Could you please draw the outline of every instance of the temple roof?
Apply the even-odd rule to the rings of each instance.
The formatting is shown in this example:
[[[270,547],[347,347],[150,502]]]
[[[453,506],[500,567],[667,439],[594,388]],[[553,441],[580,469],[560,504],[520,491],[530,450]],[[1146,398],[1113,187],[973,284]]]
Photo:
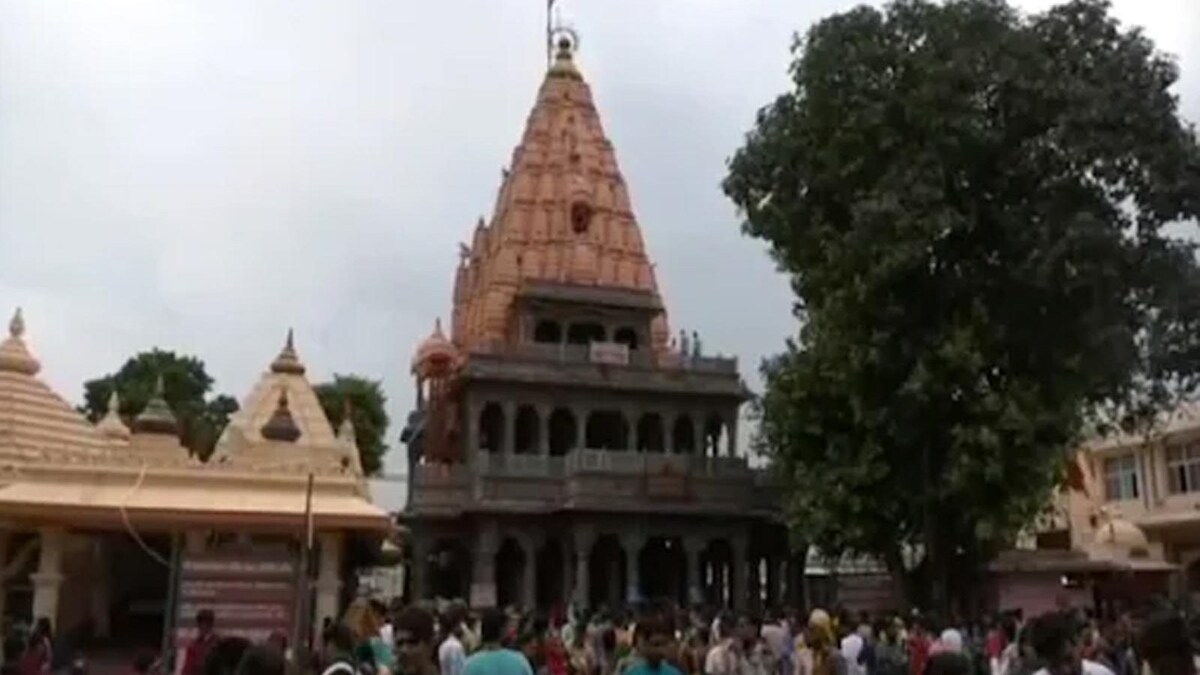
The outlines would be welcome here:
[[[470,349],[504,339],[513,318],[513,300],[523,282],[532,281],[641,291],[653,295],[654,302],[661,305],[655,275],[610,141],[605,136],[590,88],[575,66],[572,44],[562,42],[541,86],[521,141],[512,154],[511,169],[504,172],[490,224],[478,221],[471,246],[463,246],[461,262],[456,276],[451,340],[461,348]],[[669,333],[664,313],[655,318],[653,339],[656,349],[665,349]]]
[[[242,402],[240,408],[231,418],[216,447],[213,457],[220,457],[228,450],[231,434],[237,429],[249,443],[264,442],[262,430],[276,414],[281,396],[285,393],[291,420],[301,432],[295,443],[305,445],[335,445],[337,441],[334,431],[305,373],[305,369],[296,352],[290,330],[283,349]]]
[[[83,454],[100,456],[108,453],[109,443],[86,419],[36,376],[40,366],[29,350],[24,340],[25,324],[19,308],[9,324],[9,336],[0,345],[0,461],[10,458],[36,461]]]

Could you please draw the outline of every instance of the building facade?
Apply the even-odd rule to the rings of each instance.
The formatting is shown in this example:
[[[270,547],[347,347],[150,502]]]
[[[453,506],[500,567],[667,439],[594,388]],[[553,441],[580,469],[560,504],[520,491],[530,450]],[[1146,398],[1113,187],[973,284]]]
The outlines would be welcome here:
[[[317,570],[311,612],[316,619],[339,616],[347,591],[348,553],[355,542],[377,543],[395,529],[388,515],[372,504],[362,474],[353,427],[345,423],[336,434],[307,379],[290,337],[229,421],[209,461],[200,461],[180,444],[180,425],[162,396],[162,383],[143,411],[123,411],[114,393],[106,416],[93,425],[38,377],[41,366],[27,345],[24,320],[18,310],[0,347],[0,625],[47,618],[59,635],[129,648],[157,648],[168,628],[185,637],[198,606],[212,609],[223,632],[262,639],[271,626],[290,629],[296,606],[293,573],[257,585],[258,596],[237,590],[249,582],[238,577],[250,561],[293,571],[310,522]],[[178,580],[196,569],[207,564],[212,575],[189,591]],[[173,586],[180,592],[173,607],[181,622],[169,610]]]
[[[777,602],[800,588],[788,578],[786,534],[777,517],[777,495],[738,447],[739,410],[748,395],[734,359],[707,355],[696,334],[672,333],[650,259],[609,139],[605,135],[589,88],[576,66],[572,41],[563,39],[545,76],[522,137],[503,176],[490,222],[480,219],[456,269],[449,335],[438,324],[413,357],[418,404],[403,438],[409,445],[409,500],[404,517],[412,535],[410,593],[417,598],[463,598],[478,606],[514,604],[547,608],[572,602],[593,607],[660,598],[730,605]]]

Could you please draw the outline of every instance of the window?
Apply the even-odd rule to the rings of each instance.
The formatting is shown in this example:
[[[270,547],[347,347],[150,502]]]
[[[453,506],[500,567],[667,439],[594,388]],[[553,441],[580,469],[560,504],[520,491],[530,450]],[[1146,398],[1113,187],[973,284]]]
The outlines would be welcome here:
[[[570,213],[570,218],[573,232],[577,234],[583,234],[587,232],[592,218],[592,209],[586,204],[582,202],[576,202],[571,206]]]
[[[1170,447],[1167,452],[1168,491],[1172,494],[1190,493],[1200,491],[1200,445],[1192,445],[1180,447]]]
[[[1115,501],[1136,499],[1139,495],[1138,476],[1136,457],[1132,454],[1109,458],[1104,461],[1105,492],[1107,501]]]

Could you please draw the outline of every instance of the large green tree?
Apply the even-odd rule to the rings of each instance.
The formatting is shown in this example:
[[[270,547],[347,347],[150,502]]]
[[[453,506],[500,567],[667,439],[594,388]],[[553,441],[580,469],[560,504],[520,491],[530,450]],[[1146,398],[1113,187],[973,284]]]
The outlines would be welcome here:
[[[1180,119],[1172,90],[1177,67],[1137,31],[1119,27],[1103,1],[1078,0],[1026,17],[999,0],[904,1],[880,9],[861,7],[816,23],[794,47],[790,90],[765,107],[731,163],[723,188],[744,214],[743,232],[764,241],[793,286],[801,329],[782,355],[765,363],[766,392],[759,403],[762,446],[787,478],[789,519],[800,535],[826,550],[874,554],[899,576],[924,578],[935,608],[966,598],[987,560],[1042,509],[1061,475],[1065,454],[1096,421],[1133,420],[1194,391],[1200,358],[1200,280],[1193,246],[1164,226],[1200,217],[1200,155],[1194,130]]]
[[[356,375],[345,375],[335,374],[333,381],[319,384],[314,388],[326,415],[336,427],[341,425],[346,409],[350,410],[356,438],[360,451],[360,457],[364,473],[374,476],[381,470],[383,457],[389,449],[385,439],[390,420],[386,410],[386,396],[383,391],[381,382]]]
[[[181,442],[193,453],[205,459],[210,455],[229,418],[239,408],[237,400],[227,395],[210,396],[214,380],[207,373],[203,362],[196,358],[158,349],[133,355],[117,372],[85,382],[84,404],[81,409],[92,422],[97,421],[106,413],[109,397],[115,388],[120,400],[120,414],[128,422],[141,412],[152,395],[158,378],[163,377],[164,398],[176,415],[181,427]]]

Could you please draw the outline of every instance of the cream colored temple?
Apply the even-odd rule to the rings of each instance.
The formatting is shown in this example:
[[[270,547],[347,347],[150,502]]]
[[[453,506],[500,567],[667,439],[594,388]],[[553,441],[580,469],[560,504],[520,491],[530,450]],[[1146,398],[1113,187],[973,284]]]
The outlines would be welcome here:
[[[362,473],[353,428],[347,423],[336,433],[323,412],[289,335],[285,346],[244,399],[222,435],[210,462],[197,461],[180,443],[177,421],[158,393],[133,420],[122,420],[113,399],[106,417],[93,426],[38,377],[41,366],[27,343],[25,323],[18,309],[0,351],[0,617],[49,617],[60,635],[78,634],[92,640],[142,646],[161,638],[173,551],[201,555],[223,545],[297,547],[306,526],[309,475],[313,475],[311,509],[316,549],[315,620],[337,614],[343,599],[347,554],[358,541],[377,541],[393,527],[387,515],[372,503]]]

